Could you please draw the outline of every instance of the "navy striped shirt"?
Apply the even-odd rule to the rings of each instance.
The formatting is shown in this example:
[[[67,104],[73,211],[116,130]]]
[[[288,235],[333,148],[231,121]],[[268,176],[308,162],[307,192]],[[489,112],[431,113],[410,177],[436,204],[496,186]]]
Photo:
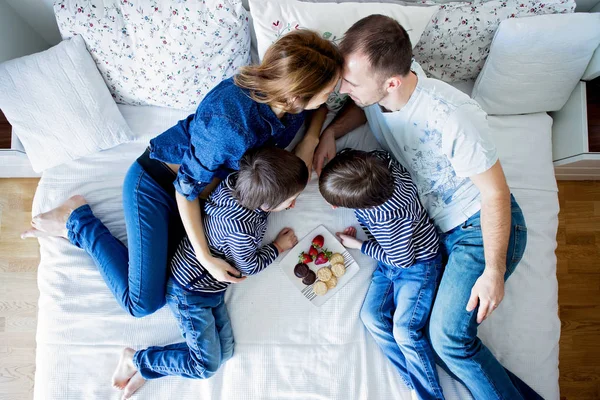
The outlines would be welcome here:
[[[374,153],[389,163],[389,168],[396,183],[392,197],[380,206],[364,209],[354,209],[355,214],[358,220],[366,230],[369,237],[362,245],[361,252],[387,265],[405,268],[409,267],[418,261],[426,261],[436,257],[439,249],[439,239],[435,228],[419,200],[417,189],[407,171],[385,151],[375,151]]]
[[[261,271],[274,261],[278,255],[278,251],[273,243],[261,247],[261,243],[267,227],[267,221],[269,213],[259,209],[253,210],[242,207],[233,196],[231,188],[236,175],[234,172],[213,191],[203,206],[204,211],[203,222],[209,248],[213,256],[224,259],[239,270],[243,275],[252,275]],[[175,281],[186,290],[194,292],[217,292],[224,291],[230,283],[216,281],[198,261],[187,235],[180,244],[171,262],[171,273]]]

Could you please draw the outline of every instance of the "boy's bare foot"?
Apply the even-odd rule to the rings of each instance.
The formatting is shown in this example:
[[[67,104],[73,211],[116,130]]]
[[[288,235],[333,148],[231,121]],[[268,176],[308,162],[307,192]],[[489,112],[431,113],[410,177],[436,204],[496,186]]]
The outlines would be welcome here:
[[[137,369],[133,363],[133,357],[135,353],[134,349],[129,348],[125,348],[122,353],[117,367],[116,368],[112,378],[112,385],[116,388],[122,390],[126,387],[133,376],[137,373]]]
[[[124,400],[126,400],[130,398],[146,381],[141,375],[139,372],[136,372],[134,376],[130,379],[125,388],[124,391],[122,398]]]
[[[49,236],[59,236],[64,238],[68,238],[67,234],[66,223],[73,210],[74,210],[81,206],[86,204],[84,197],[79,195],[77,195],[70,198],[61,205],[47,212],[34,216],[31,223],[32,228],[22,233],[21,238]]]

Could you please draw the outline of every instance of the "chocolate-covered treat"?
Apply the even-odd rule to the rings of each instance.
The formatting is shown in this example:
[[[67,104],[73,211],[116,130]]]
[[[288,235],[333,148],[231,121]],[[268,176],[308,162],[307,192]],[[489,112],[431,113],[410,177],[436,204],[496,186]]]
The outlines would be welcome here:
[[[294,269],[294,273],[296,277],[301,278],[305,278],[308,274],[310,270],[308,266],[304,263],[297,263]]]
[[[316,280],[316,275],[314,271],[310,270],[309,271],[307,275],[302,281],[302,283],[306,285],[310,285],[314,283]]]

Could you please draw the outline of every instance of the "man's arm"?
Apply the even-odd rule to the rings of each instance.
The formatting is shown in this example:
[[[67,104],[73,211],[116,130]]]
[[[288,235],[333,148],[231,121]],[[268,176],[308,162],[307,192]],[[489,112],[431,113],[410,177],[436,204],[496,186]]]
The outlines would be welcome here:
[[[477,320],[479,324],[489,316],[502,301],[504,294],[504,275],[506,271],[506,256],[510,234],[511,216],[510,193],[500,162],[498,160],[490,169],[480,174],[469,177],[481,192],[481,226],[483,238],[485,259],[486,264],[484,272],[478,279],[472,289],[471,296],[467,305],[467,311],[471,311],[479,305]]]
[[[323,104],[320,108],[312,112],[307,120],[308,124],[307,130],[302,140],[297,145],[294,150],[294,153],[306,163],[309,173],[312,169],[312,163],[316,147],[318,146],[320,136],[323,125],[327,115],[327,108]]]
[[[367,122],[366,116],[363,110],[352,101],[348,100],[345,105],[323,132],[314,155],[313,165],[318,175],[320,174],[326,159],[330,160],[335,156],[336,152],[335,140],[343,136],[349,132],[363,125]]]

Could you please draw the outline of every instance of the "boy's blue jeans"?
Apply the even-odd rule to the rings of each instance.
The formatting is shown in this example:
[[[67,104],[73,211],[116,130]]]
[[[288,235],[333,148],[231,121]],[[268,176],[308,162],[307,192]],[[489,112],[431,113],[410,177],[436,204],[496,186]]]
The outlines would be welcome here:
[[[224,299],[225,292],[200,294],[188,292],[169,280],[167,287],[167,303],[177,320],[185,342],[177,343],[162,347],[156,346],[137,351],[134,356],[133,361],[138,370],[145,379],[153,379],[165,376],[179,376],[188,378],[205,379],[214,375],[220,366],[232,356],[234,345],[233,334]]]
[[[384,353],[396,368],[407,386],[415,391],[420,399],[444,399],[436,370],[434,355],[426,335],[426,326],[434,300],[437,284],[442,273],[442,258],[440,254],[434,259],[417,263],[407,268],[393,267],[380,263],[375,271],[359,316],[364,324]]]
[[[476,320],[478,308],[470,312],[465,311],[474,284],[486,268],[480,214],[478,212],[460,226],[440,235],[442,254],[447,261],[432,311],[429,329],[430,339],[439,364],[448,372],[467,387],[475,399],[482,400],[502,399],[507,400],[532,399],[542,398],[513,374],[502,366],[477,336],[478,325]],[[514,272],[524,253],[527,241],[527,228],[522,212],[515,199],[511,195],[511,212],[512,218],[507,256],[505,280]]]

